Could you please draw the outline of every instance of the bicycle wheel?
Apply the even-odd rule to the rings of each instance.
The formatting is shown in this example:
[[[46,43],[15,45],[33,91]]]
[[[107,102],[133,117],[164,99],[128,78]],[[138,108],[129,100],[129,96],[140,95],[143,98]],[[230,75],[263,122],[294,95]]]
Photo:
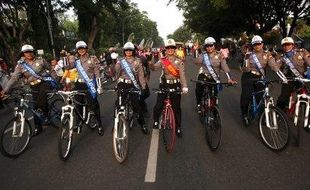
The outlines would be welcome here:
[[[305,104],[301,103],[299,107],[298,117],[296,128],[294,133],[295,145],[298,146],[299,146],[300,142],[300,128],[303,128],[304,126],[304,124],[305,120],[304,122],[305,117],[304,119],[305,113]]]
[[[88,127],[91,129],[96,129],[94,128],[98,127],[98,122],[93,112],[91,111],[88,113],[90,114],[89,117]]]
[[[19,117],[15,117],[10,120],[5,126],[1,128],[0,135],[1,133],[0,139],[1,147],[0,145],[0,150],[3,155],[14,158],[15,157],[17,157],[24,152],[27,147],[29,143],[31,138],[32,132],[31,126],[28,120],[25,120],[23,126],[21,121]],[[15,130],[14,132],[14,128],[15,126]]]
[[[120,115],[118,119],[118,121],[115,125],[113,129],[113,147],[116,160],[120,163],[122,163],[126,160],[128,152],[128,132],[127,123],[125,117],[122,115]]]
[[[130,130],[136,125],[137,119],[136,114],[134,113],[132,105],[129,103],[126,108],[127,108],[127,116],[128,126]]]
[[[49,106],[49,110],[48,115],[50,122],[51,126],[56,127],[54,128],[59,128],[61,125],[61,118],[62,110],[62,106],[64,106],[64,100],[59,98],[52,101]]]
[[[212,107],[207,110],[205,115],[204,124],[206,131],[206,138],[209,148],[213,151],[217,150],[220,144],[221,138],[221,120],[219,112],[217,108],[216,107]]]
[[[259,120],[259,126],[260,134],[264,144],[269,148],[272,150],[277,151],[283,150],[287,145],[289,140],[289,132],[288,123],[284,113],[278,108],[273,106],[271,106],[268,113],[268,118],[270,126],[269,128],[266,124],[266,116],[265,112],[262,113]]]
[[[175,120],[174,113],[171,107],[168,107],[163,114],[161,118],[162,118],[161,125],[163,126],[161,126],[163,137],[163,141],[165,148],[167,152],[172,152],[174,148],[176,141],[176,137]]]
[[[67,160],[69,157],[71,153],[72,138],[73,130],[72,124],[70,122],[70,118],[67,114],[62,120],[61,122],[61,126],[59,129],[59,133],[58,150],[58,154],[61,160]]]

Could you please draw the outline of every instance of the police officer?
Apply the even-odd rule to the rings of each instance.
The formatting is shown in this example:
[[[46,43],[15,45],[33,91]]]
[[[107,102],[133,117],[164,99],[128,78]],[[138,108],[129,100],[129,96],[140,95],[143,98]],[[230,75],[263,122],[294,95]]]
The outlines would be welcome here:
[[[247,116],[248,108],[249,104],[251,100],[251,95],[255,90],[255,92],[263,90],[264,86],[260,83],[256,83],[253,81],[261,79],[265,77],[265,70],[268,65],[272,70],[276,72],[279,77],[285,82],[287,82],[287,80],[283,73],[280,70],[279,65],[275,61],[271,53],[263,50],[263,40],[260,36],[256,35],[252,38],[251,43],[253,51],[251,52],[247,52],[245,55],[244,61],[241,67],[243,73],[241,78],[242,92],[241,90],[240,104],[243,122],[245,126],[249,126],[249,120]],[[262,94],[258,94],[260,95],[256,97],[256,101],[260,101],[262,97]]]
[[[33,99],[35,103],[35,108],[37,111],[42,113],[43,117],[47,118],[48,112],[47,91],[51,89],[57,85],[55,80],[56,74],[54,70],[50,70],[49,64],[45,60],[41,58],[36,58],[34,54],[34,49],[32,45],[22,45],[21,52],[22,55],[20,60],[18,61],[13,74],[5,87],[1,93],[2,96],[9,91],[12,87],[19,79],[23,78],[26,85],[30,85],[32,92]],[[41,120],[34,114],[34,118],[35,128],[34,135],[37,135],[42,132],[42,125],[47,124]]]
[[[98,129],[98,133],[102,136],[104,132],[101,120],[100,113],[100,107],[97,98],[97,94],[101,94],[102,92],[102,87],[100,77],[100,73],[99,68],[100,66],[99,61],[96,56],[93,56],[89,55],[87,45],[84,41],[78,41],[76,44],[77,55],[77,59],[75,62],[75,66],[79,74],[78,73],[78,78],[76,83],[75,84],[74,90],[88,90],[86,97],[89,107],[94,113],[99,124]],[[79,102],[83,101],[83,97],[81,95],[78,99]],[[81,106],[79,106],[79,109],[81,109]]]
[[[142,64],[140,59],[136,57],[136,53],[135,48],[133,43],[129,42],[126,42],[123,47],[123,51],[124,57],[119,59],[116,64],[115,66],[115,70],[119,77],[117,81],[117,88],[120,89],[129,89],[133,88],[140,89],[141,91],[141,97],[144,97],[146,93],[146,82],[144,76]],[[132,103],[134,111],[139,114],[139,116],[138,121],[144,134],[148,134],[149,130],[145,122],[143,114],[143,110],[140,104],[139,95],[140,94],[131,93],[130,95],[130,99]]]
[[[233,84],[238,83],[232,79],[230,75],[230,70],[226,62],[226,60],[224,56],[221,52],[216,51],[215,46],[216,40],[212,37],[207,37],[204,42],[204,48],[205,52],[199,55],[197,59],[193,62],[198,65],[202,65],[203,66],[199,69],[198,80],[204,81],[215,82],[220,82],[219,73],[220,75],[220,69],[224,71],[227,77],[229,83]],[[201,113],[201,103],[204,90],[204,85],[197,83],[196,86],[196,91],[197,113]],[[217,94],[217,88],[215,88],[215,94]]]
[[[305,77],[305,73],[307,70],[307,66],[310,66],[310,62],[309,53],[307,50],[303,49],[295,49],[294,40],[290,37],[286,37],[282,39],[281,44],[283,49],[283,53],[279,59],[276,62],[280,64],[284,74],[288,77],[296,77],[303,78]],[[288,106],[289,99],[291,92],[301,87],[301,83],[297,81],[290,81],[286,84],[283,84],[281,89],[281,93],[277,101],[277,106],[282,109],[285,109],[286,106]]]
[[[150,69],[155,70],[162,69],[162,74],[160,80],[159,88],[178,89],[182,89],[182,93],[188,93],[188,88],[187,83],[185,75],[184,64],[182,60],[176,57],[175,53],[176,47],[176,42],[172,39],[168,39],[165,43],[165,56],[161,58],[158,62],[154,64],[155,63],[150,62]],[[178,137],[182,137],[181,122],[181,94],[172,94],[171,97],[172,105],[174,112],[176,120],[176,132]],[[161,114],[166,96],[165,94],[158,94],[156,104],[153,110],[153,115],[154,123],[153,128],[158,128],[160,114]]]

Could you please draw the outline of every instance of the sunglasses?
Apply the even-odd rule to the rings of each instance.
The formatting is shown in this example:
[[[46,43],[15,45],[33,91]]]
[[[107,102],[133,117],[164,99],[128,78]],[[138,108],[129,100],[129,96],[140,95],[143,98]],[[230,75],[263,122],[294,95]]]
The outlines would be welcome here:
[[[25,51],[22,53],[33,53],[33,51]]]
[[[213,44],[209,44],[205,45],[205,47],[213,47],[215,45]]]
[[[263,43],[257,43],[253,44],[253,46],[258,46],[262,44]]]
[[[124,51],[129,51],[133,52],[135,50],[129,49],[124,49]]]
[[[166,49],[176,49],[176,47],[172,46],[167,46]]]

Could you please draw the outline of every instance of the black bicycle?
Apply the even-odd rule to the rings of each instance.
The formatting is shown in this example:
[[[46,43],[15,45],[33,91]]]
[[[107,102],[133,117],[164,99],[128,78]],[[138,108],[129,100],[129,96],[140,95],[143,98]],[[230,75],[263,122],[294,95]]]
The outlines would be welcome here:
[[[219,90],[216,88],[222,88],[223,86],[227,87],[232,85],[228,83],[220,83],[198,80],[190,80],[196,83],[202,84],[204,87],[203,96],[201,104],[201,111],[199,114],[200,121],[201,121],[205,128],[205,132],[206,138],[209,148],[213,151],[217,150],[220,144],[221,140],[221,118],[218,106],[218,96]]]

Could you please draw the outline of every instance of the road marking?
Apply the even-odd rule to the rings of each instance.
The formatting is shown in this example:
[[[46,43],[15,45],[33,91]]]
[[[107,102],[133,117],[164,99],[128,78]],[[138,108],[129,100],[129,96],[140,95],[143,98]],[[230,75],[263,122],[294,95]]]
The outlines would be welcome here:
[[[145,177],[145,182],[147,182],[152,183],[156,181],[156,177],[157,161],[158,153],[159,135],[159,129],[153,129],[152,131],[152,135],[150,147],[149,152],[147,165]]]

